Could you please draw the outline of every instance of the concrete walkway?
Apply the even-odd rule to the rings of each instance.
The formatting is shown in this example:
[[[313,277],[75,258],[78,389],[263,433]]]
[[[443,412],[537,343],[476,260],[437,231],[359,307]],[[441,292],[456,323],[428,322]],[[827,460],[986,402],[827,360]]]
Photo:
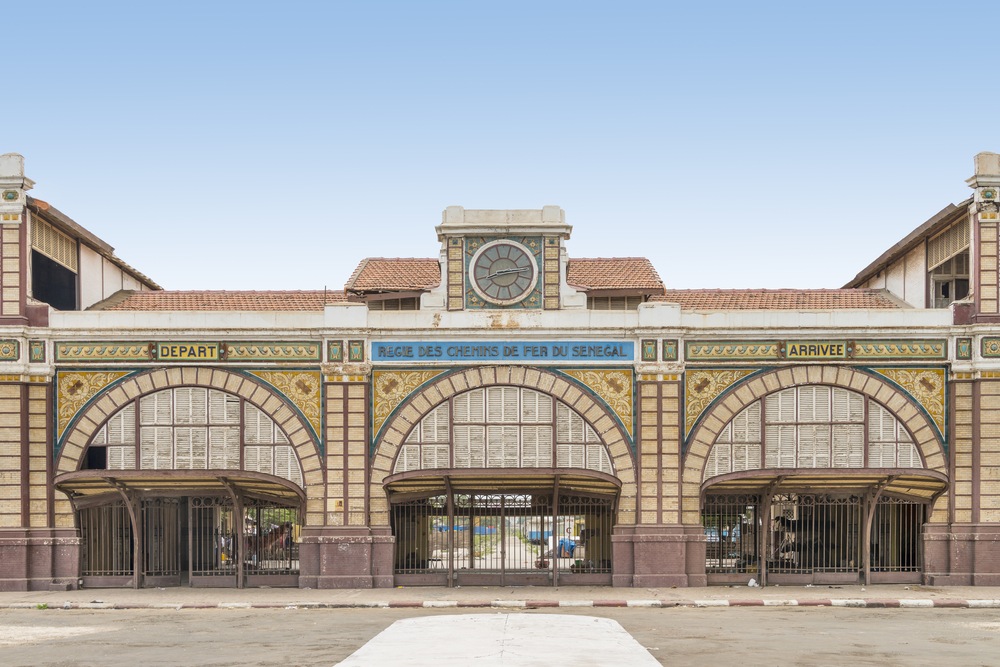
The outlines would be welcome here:
[[[203,588],[97,589],[62,591],[0,592],[0,608],[71,609],[140,609],[161,608],[184,609],[224,608],[408,608],[455,607],[505,609],[579,607],[616,607],[805,606],[936,608],[1000,608],[1000,587],[928,587],[913,585],[773,587],[761,588],[743,586],[694,588],[526,587],[418,587],[383,589],[346,589],[324,590],[285,588],[219,589]]]

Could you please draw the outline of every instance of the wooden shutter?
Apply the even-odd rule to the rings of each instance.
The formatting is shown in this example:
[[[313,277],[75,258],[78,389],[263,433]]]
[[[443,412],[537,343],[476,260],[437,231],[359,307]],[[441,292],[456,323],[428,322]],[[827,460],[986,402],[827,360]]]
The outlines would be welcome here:
[[[140,442],[140,461],[141,469],[168,469],[173,467],[173,431],[172,427],[149,426],[141,429]]]
[[[485,427],[473,425],[460,426],[456,425],[454,429],[454,445],[455,467],[460,468],[480,468],[485,467],[485,442],[486,438]]]
[[[239,397],[217,390],[208,390],[209,417],[209,422],[213,424],[226,424],[228,425],[239,424],[240,419],[240,415],[239,411],[240,401]]]
[[[522,460],[521,465],[525,467],[536,467],[547,468],[552,467],[552,426],[522,426]]]

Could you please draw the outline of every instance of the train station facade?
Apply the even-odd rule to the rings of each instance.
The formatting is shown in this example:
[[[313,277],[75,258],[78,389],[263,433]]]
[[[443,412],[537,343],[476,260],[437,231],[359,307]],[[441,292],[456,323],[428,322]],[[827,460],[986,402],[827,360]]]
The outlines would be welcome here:
[[[252,292],[168,291],[117,257],[112,247],[43,199],[32,198],[21,155],[0,155],[0,590],[58,590],[85,587],[208,586],[390,587],[404,585],[592,585],[660,587],[757,582],[771,584],[912,582],[936,585],[1000,585],[1000,274],[998,270],[1000,155],[976,155],[971,197],[932,216],[838,290],[674,290],[644,258],[577,258],[570,255],[572,229],[560,207],[504,211],[445,208],[425,258],[364,258],[342,291]]]

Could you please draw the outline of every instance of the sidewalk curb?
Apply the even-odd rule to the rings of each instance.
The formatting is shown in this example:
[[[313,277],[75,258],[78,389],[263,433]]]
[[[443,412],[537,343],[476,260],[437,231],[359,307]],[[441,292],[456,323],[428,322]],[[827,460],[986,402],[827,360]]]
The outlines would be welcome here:
[[[476,608],[503,609],[577,608],[664,608],[761,607],[826,607],[876,609],[921,609],[934,608],[957,609],[1000,609],[1000,599],[886,599],[882,598],[862,599],[767,599],[647,600],[462,600],[331,602],[222,602],[213,604],[183,603],[120,603],[97,601],[83,603],[73,602],[52,605],[45,603],[36,604],[23,602],[0,604],[0,609],[15,610],[178,610],[207,609],[230,610],[265,609],[373,609],[382,608],[405,609]]]

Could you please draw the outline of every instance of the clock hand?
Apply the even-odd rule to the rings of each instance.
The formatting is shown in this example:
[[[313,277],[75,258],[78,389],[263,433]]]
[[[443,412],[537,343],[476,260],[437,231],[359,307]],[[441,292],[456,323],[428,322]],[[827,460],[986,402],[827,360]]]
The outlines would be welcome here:
[[[514,273],[518,273],[530,270],[530,267],[525,267],[521,268],[516,268],[500,270],[494,273],[486,275],[486,277],[491,279],[503,275]]]

